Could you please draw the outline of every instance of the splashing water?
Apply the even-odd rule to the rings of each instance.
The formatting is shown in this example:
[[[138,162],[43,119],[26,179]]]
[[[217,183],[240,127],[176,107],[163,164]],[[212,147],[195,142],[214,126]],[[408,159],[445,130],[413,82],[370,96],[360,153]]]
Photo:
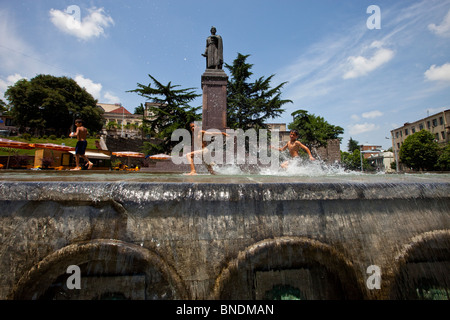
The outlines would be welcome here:
[[[329,176],[352,175],[362,175],[363,173],[346,169],[339,163],[333,164],[328,164],[321,160],[312,161],[300,158],[297,158],[288,160],[288,166],[282,169],[281,164],[285,161],[281,161],[279,166],[275,168],[271,167],[255,166],[251,168],[252,174],[272,176],[299,176],[312,177]],[[249,174],[249,169],[241,167],[235,164],[231,165],[218,166],[213,169],[218,173],[225,175],[244,175]]]

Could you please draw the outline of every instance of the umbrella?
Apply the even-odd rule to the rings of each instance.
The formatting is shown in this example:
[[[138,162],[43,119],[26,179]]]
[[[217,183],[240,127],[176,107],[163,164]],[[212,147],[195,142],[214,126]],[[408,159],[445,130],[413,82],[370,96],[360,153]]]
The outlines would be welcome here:
[[[153,155],[149,156],[150,159],[155,160],[170,160],[172,157],[170,155],[162,154],[155,154],[157,155]]]
[[[0,138],[0,147],[12,148],[25,149],[35,149],[34,144],[18,141],[2,138]]]
[[[112,152],[112,156],[113,155],[120,157],[132,157],[139,158],[143,158],[146,156],[142,153],[135,152],[129,151],[122,151],[118,152]]]
[[[0,138],[0,147],[8,148],[13,149],[35,149],[34,144],[18,141],[2,138]],[[10,152],[9,152],[6,169],[7,168],[9,168]]]
[[[120,151],[116,152],[112,152],[112,155],[114,155],[118,157],[127,157],[128,159],[128,166],[130,166],[130,159],[131,157],[138,158],[145,158],[145,156],[143,153],[128,151]]]
[[[74,151],[76,147],[72,147],[63,145],[54,144],[50,143],[36,143],[34,144],[35,148],[48,149],[59,151]]]

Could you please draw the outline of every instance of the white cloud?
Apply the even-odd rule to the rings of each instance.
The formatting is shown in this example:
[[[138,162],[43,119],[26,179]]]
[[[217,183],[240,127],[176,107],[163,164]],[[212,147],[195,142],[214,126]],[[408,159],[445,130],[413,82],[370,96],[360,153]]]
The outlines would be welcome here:
[[[450,63],[447,63],[441,66],[432,65],[424,74],[426,79],[432,81],[450,81]]]
[[[80,87],[85,88],[87,92],[91,94],[95,99],[100,100],[101,96],[102,85],[99,83],[95,83],[90,79],[86,78],[82,75],[77,75],[74,79],[78,84]]]
[[[382,44],[378,41],[374,41],[369,48],[373,48],[377,49],[372,57],[368,58],[361,56],[350,56],[348,59],[349,66],[349,70],[344,74],[343,79],[350,79],[359,77],[363,76],[376,69],[380,67],[391,60],[394,56],[394,51],[390,50],[391,49],[382,48]]]
[[[428,29],[434,33],[439,36],[446,37],[450,37],[450,10],[449,10],[440,25],[433,24],[429,24],[428,27]]]
[[[50,20],[57,28],[64,32],[74,36],[82,40],[86,40],[104,35],[105,30],[103,29],[114,24],[114,20],[110,16],[105,13],[103,8],[92,8],[88,10],[89,14],[81,19],[81,15],[78,11],[78,16],[75,14],[70,14],[64,11],[53,9],[50,10]]]
[[[6,77],[6,80],[0,78],[0,91],[1,95],[0,98],[3,99],[5,98],[3,97],[5,92],[8,88],[8,86],[12,86],[13,85],[19,80],[25,78],[19,74],[17,72],[16,74],[10,75]]]
[[[350,125],[349,128],[349,133],[352,134],[358,134],[366,132],[373,131],[378,129],[378,126],[374,124],[370,123],[364,123],[362,124],[358,124]]]
[[[96,99],[100,102],[109,103],[113,104],[121,102],[119,97],[115,96],[112,92],[108,91],[106,91],[103,95],[102,90],[103,87],[101,83],[96,83],[92,80],[88,78],[86,78],[82,75],[78,74],[74,79],[78,84],[80,87],[85,88],[88,93],[89,93]]]
[[[119,97],[113,95],[112,93],[108,91],[104,95],[104,99],[102,100],[106,103],[114,104],[116,103],[120,103],[120,98],[117,98]]]
[[[374,111],[366,112],[362,114],[362,117],[367,119],[379,117],[383,115],[383,113],[381,111],[375,110]]]

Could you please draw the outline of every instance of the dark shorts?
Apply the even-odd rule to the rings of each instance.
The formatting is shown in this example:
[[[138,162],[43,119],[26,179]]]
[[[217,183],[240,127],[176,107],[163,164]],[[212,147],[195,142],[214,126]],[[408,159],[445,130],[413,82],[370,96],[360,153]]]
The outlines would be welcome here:
[[[75,154],[82,155],[84,155],[87,145],[87,141],[78,141],[75,148]]]

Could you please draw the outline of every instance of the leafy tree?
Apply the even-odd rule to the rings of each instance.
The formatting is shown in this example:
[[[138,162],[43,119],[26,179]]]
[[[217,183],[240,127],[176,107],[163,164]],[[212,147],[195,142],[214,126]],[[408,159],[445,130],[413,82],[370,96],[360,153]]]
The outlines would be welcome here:
[[[355,140],[353,140],[350,136],[350,139],[349,139],[347,147],[349,152],[351,153],[355,152],[353,151],[359,149],[359,142]]]
[[[192,88],[180,89],[176,89],[180,85],[174,85],[170,82],[165,86],[149,74],[149,76],[153,82],[153,88],[151,83],[147,85],[137,84],[138,88],[127,92],[135,92],[156,104],[156,106],[149,106],[149,115],[148,125],[151,132],[155,137],[161,140],[162,144],[153,144],[147,143],[145,147],[146,152],[169,152],[176,143],[171,141],[171,135],[176,129],[183,128],[188,129],[191,122],[201,119],[201,115],[196,112],[202,107],[192,107],[188,104],[201,95],[195,93]]]
[[[5,102],[1,99],[0,100],[0,113],[6,112],[7,110],[7,106]]]
[[[425,130],[421,130],[413,134],[406,138],[400,149],[400,161],[407,166],[416,170],[433,170],[437,162],[438,158],[439,147],[432,133]]]
[[[437,168],[440,170],[446,171],[450,171],[450,143],[447,143],[445,147],[441,149],[439,153],[439,157],[437,161]]]
[[[361,161],[362,159],[363,170],[365,171],[369,171],[372,169],[368,161],[368,160],[363,157],[361,157],[361,154],[359,149],[354,149],[352,153],[341,151],[341,163],[343,167],[349,170],[361,170]]]
[[[53,133],[57,135],[68,134],[75,118],[82,118],[86,127],[91,131],[95,132],[101,130],[102,126],[102,113],[101,109],[97,107],[97,102],[85,89],[80,87],[74,80],[66,77],[57,77],[50,75],[38,75],[30,80],[22,79],[18,81],[6,91],[5,96],[10,103],[11,114],[15,122],[23,132],[28,127],[37,134]]]
[[[297,110],[291,114],[293,117],[293,122],[288,125],[289,130],[296,129],[299,133],[299,140],[310,149],[322,147],[326,147],[329,139],[343,139],[338,135],[343,134],[344,130],[339,126],[335,126],[330,124],[321,117],[310,114],[304,110]]]
[[[280,84],[272,89],[270,83],[274,75],[269,76],[268,78],[262,77],[253,82],[249,82],[250,77],[254,74],[250,71],[253,65],[246,62],[246,59],[251,55],[243,55],[239,53],[237,57],[234,61],[232,65],[225,64],[225,66],[230,72],[231,76],[227,88],[227,124],[230,128],[235,129],[264,128],[266,120],[270,118],[274,118],[280,115],[284,112],[283,105],[293,101],[281,99],[281,90],[286,82]]]

